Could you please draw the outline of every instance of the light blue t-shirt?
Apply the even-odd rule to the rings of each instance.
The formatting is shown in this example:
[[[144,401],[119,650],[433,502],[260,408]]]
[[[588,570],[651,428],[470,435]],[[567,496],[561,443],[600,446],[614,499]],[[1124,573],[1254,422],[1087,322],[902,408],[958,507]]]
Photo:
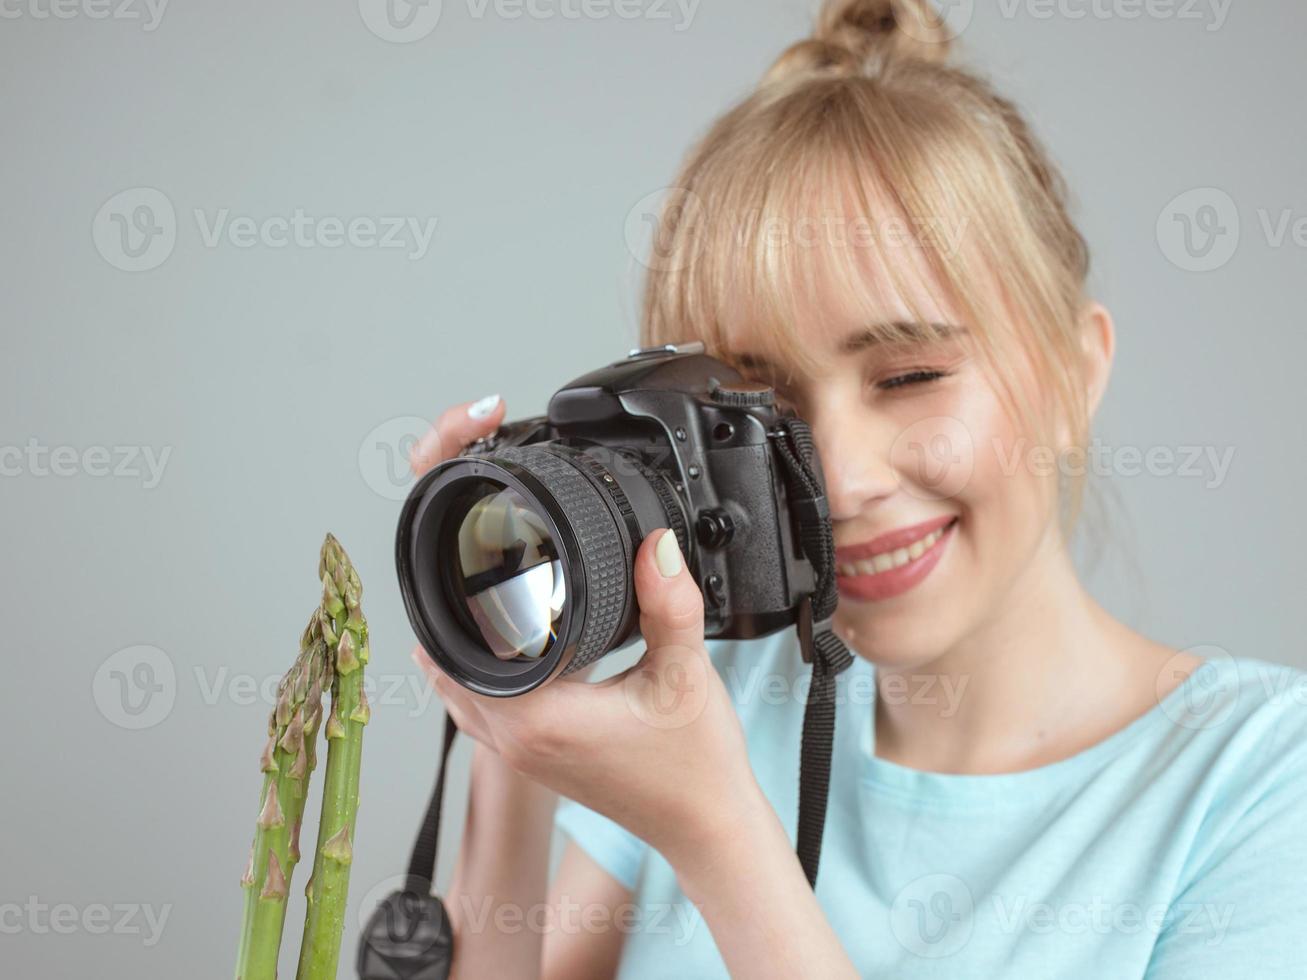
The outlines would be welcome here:
[[[872,666],[860,658],[841,678],[829,807],[817,891],[818,902],[862,976],[882,978],[1017,978],[1021,980],[1173,980],[1307,977],[1307,674],[1256,660],[1209,659],[1153,709],[1104,741],[1068,759],[1032,771],[996,775],[949,775],[916,771],[876,758],[873,749],[875,687]],[[618,977],[630,980],[728,977],[707,924],[679,890],[672,868],[646,844],[603,817],[569,800],[559,808],[558,825],[616,879],[634,890],[632,904],[617,921],[626,934]],[[758,641],[710,644],[713,660],[740,712],[756,777],[793,839],[796,816],[800,731],[810,669],[801,662],[791,630]],[[916,684],[892,695],[930,699],[946,712],[965,692]],[[786,895],[758,895],[759,904],[785,904]],[[731,800],[704,800],[704,806],[731,806]]]

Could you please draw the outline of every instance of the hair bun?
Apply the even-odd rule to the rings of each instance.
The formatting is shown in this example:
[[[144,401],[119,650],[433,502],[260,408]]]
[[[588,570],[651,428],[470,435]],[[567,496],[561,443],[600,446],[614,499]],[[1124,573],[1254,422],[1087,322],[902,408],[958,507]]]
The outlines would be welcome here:
[[[912,60],[939,63],[946,61],[950,52],[952,35],[943,17],[928,0],[825,0],[819,13],[813,36],[792,46],[783,53],[765,77],[769,80],[803,71],[836,69],[854,73],[893,61]]]

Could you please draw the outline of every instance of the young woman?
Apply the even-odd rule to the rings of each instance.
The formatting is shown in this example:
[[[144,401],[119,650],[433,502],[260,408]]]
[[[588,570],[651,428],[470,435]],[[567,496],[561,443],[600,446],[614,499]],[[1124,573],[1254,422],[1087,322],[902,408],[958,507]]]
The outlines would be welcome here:
[[[1087,249],[1069,216],[1061,179],[1015,107],[972,74],[947,65],[948,44],[922,1],[832,0],[821,11],[814,36],[786,50],[753,94],[719,120],[686,159],[648,277],[643,335],[647,344],[702,339],[711,352],[768,381],[813,427],[824,466],[840,570],[837,629],[859,657],[842,677],[825,841],[817,891],[810,891],[793,851],[799,736],[807,675],[792,631],[749,643],[703,643],[701,596],[669,532],[654,536],[639,551],[636,572],[646,657],[628,674],[597,684],[556,682],[526,698],[498,701],[467,693],[416,653],[460,727],[476,739],[470,809],[449,905],[457,927],[456,977],[1108,977],[1299,976],[1307,915],[1307,732],[1300,674],[1259,661],[1177,652],[1120,624],[1087,595],[1067,554],[1090,420],[1106,386],[1115,342],[1110,313],[1086,295]],[[502,422],[506,406],[496,397],[448,411],[413,455],[420,472]],[[551,887],[546,868],[557,793],[568,843]]]

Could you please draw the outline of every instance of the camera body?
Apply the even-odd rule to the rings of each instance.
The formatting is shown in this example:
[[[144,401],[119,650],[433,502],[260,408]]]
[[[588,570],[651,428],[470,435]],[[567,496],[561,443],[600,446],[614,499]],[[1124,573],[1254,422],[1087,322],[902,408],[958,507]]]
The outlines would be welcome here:
[[[753,638],[795,624],[800,603],[814,588],[814,570],[804,554],[776,446],[775,424],[782,416],[770,387],[749,381],[695,343],[632,351],[628,357],[575,379],[552,395],[545,416],[509,423],[427,474],[413,490],[401,519],[397,551],[401,585],[413,624],[430,655],[460,683],[485,694],[518,695],[561,673],[578,669],[639,636],[633,570],[634,555],[644,538],[663,526],[672,529],[704,597],[706,638]],[[543,654],[528,658],[494,650],[498,663],[472,664],[468,644],[485,625],[482,617],[435,615],[440,597],[470,592],[472,579],[436,569],[424,573],[419,563],[456,564],[457,545],[420,530],[419,525],[467,523],[467,507],[449,503],[450,486],[462,480],[509,487],[528,503],[541,539],[548,540],[567,594],[548,629],[549,643]]]

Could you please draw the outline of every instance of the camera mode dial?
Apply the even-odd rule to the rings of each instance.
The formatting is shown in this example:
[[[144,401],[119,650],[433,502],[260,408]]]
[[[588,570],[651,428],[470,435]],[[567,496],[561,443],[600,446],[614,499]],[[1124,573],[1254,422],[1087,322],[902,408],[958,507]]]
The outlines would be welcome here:
[[[723,383],[712,377],[709,382],[709,393],[712,400],[718,404],[733,407],[754,407],[775,405],[775,393],[771,387],[760,382],[738,381]]]

